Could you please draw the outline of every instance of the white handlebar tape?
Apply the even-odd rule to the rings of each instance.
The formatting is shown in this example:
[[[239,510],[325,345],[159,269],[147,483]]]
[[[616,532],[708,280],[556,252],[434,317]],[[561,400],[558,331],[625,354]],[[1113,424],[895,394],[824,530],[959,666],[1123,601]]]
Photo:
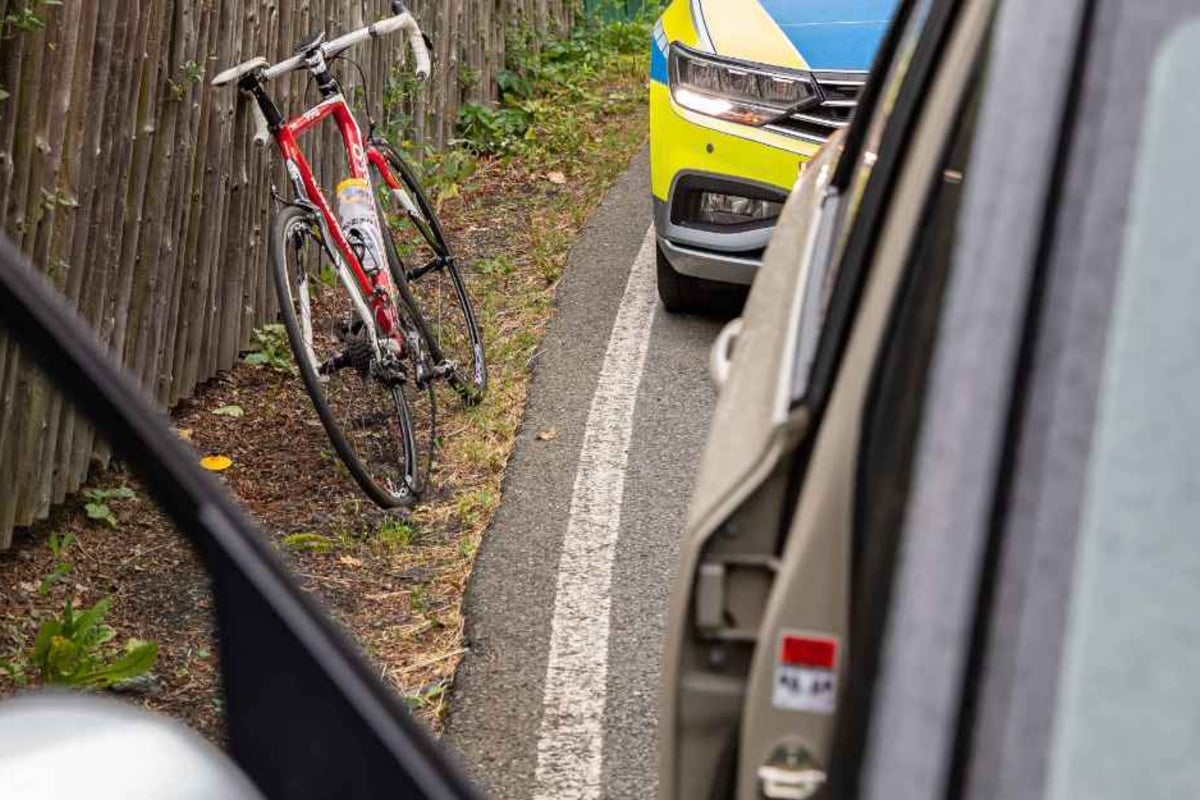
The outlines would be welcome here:
[[[415,58],[415,66],[414,71],[419,80],[426,80],[431,74],[431,59],[422,34],[414,21],[408,32],[409,42]]]
[[[406,33],[415,62],[414,71],[419,79],[423,80],[429,77],[431,70],[431,64],[430,55],[425,44],[424,38],[416,21],[411,14],[406,13],[380,21],[371,27],[372,35],[376,37],[383,36],[398,31],[402,31]]]

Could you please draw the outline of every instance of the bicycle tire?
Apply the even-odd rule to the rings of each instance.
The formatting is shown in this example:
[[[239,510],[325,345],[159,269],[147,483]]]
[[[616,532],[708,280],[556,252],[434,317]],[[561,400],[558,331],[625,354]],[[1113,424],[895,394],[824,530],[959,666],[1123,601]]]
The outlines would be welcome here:
[[[413,169],[386,140],[376,137],[371,142],[385,158],[416,204],[419,216],[403,209],[380,177],[376,175],[377,200],[380,204],[380,221],[387,234],[384,238],[390,272],[401,298],[407,304],[433,358],[437,363],[454,362],[455,369],[447,376],[451,385],[468,406],[480,402],[486,392],[488,380],[483,338],[465,281],[435,211]],[[406,240],[394,220],[407,218],[418,231],[435,259],[441,259],[441,266],[411,280],[398,244]],[[447,295],[458,309],[450,312],[451,324],[445,325],[442,305]],[[438,304],[438,317],[431,322],[429,313],[433,300]],[[445,287],[434,277],[445,274],[449,286]],[[390,208],[379,201],[381,196],[389,198]],[[435,283],[428,292],[424,291],[429,282]],[[459,332],[447,329],[461,327]]]
[[[384,508],[410,506],[420,498],[432,463],[436,420],[436,403],[431,387],[419,388],[412,379],[386,387],[373,376],[359,375],[364,386],[377,386],[384,391],[383,412],[388,437],[381,437],[373,432],[377,421],[361,408],[362,400],[373,395],[336,392],[330,387],[337,375],[322,377],[318,371],[323,355],[330,350],[329,332],[322,328],[319,334],[310,309],[307,323],[297,316],[297,306],[303,307],[305,292],[300,290],[298,273],[303,271],[308,281],[311,264],[289,264],[289,238],[297,235],[309,237],[315,250],[320,252],[316,262],[331,261],[312,211],[296,206],[287,206],[276,215],[272,228],[270,258],[282,320],[305,389],[334,449],[354,480],[377,505]],[[382,438],[396,438],[404,467],[399,471],[382,472],[384,465],[365,462],[364,455],[365,443],[378,450],[388,446],[388,442],[372,442]],[[423,392],[427,395],[430,409],[428,447],[422,454],[411,401]],[[330,305],[336,304],[339,293],[348,294],[347,286],[335,284],[330,287]],[[367,424],[347,425],[343,417],[351,412],[363,414],[361,421]],[[292,275],[297,275],[297,288],[293,292]],[[318,341],[322,344],[322,354],[315,352]],[[322,304],[309,299],[310,307]]]

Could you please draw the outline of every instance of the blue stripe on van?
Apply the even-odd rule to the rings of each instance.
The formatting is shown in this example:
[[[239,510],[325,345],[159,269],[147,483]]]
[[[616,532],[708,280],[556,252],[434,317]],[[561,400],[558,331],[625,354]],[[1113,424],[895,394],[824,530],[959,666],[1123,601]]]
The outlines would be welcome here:
[[[668,83],[667,43],[661,20],[659,21],[653,31],[650,44],[651,50],[650,76],[652,81],[656,81],[664,84]]]

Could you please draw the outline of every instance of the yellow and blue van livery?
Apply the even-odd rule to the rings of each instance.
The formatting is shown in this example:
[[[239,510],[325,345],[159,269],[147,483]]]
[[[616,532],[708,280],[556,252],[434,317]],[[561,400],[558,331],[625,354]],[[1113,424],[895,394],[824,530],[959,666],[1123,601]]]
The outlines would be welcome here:
[[[659,294],[669,310],[699,310],[716,284],[750,284],[783,203],[803,163],[812,157],[828,136],[847,124],[898,0],[672,0],[654,27],[651,46],[650,131],[652,187],[658,244]]]

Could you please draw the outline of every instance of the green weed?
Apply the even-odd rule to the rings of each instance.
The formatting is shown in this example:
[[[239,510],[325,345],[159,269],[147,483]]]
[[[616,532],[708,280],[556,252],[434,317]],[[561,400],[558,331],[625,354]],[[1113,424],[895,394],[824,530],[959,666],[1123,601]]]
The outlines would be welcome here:
[[[136,499],[136,493],[130,488],[124,486],[113,489],[89,489],[84,492],[84,496],[88,501],[85,505],[84,510],[88,519],[105,524],[114,529],[118,527],[120,521],[109,503],[114,500],[131,500]]]
[[[71,532],[61,537],[56,533],[52,533],[48,539],[47,544],[54,556],[54,562],[51,572],[44,576],[38,587],[38,595],[47,596],[53,587],[64,580],[74,570],[74,564],[66,560],[66,553],[76,541],[75,535]]]
[[[78,612],[68,597],[61,613],[43,621],[38,629],[32,650],[14,660],[0,661],[0,667],[19,685],[27,685],[30,673],[36,674],[43,685],[90,689],[102,689],[132,680],[149,672],[157,662],[158,646],[156,642],[130,639],[120,648],[113,645],[117,632],[103,621],[113,606],[111,598],[103,598],[90,608]]]
[[[285,327],[281,324],[266,324],[252,333],[251,350],[244,358],[245,364],[265,366],[278,372],[293,374],[295,370]]]
[[[282,546],[290,552],[295,553],[312,553],[321,554],[330,552],[334,546],[333,540],[326,536],[309,532],[288,534],[281,541]]]
[[[3,21],[9,29],[27,33],[45,28],[47,22],[38,12],[38,7],[51,6],[62,6],[61,0],[38,0],[37,4],[30,2],[26,5],[14,8],[6,14]]]
[[[382,546],[389,550],[412,546],[415,539],[415,530],[408,524],[399,520],[388,520],[378,529],[377,540]]]

